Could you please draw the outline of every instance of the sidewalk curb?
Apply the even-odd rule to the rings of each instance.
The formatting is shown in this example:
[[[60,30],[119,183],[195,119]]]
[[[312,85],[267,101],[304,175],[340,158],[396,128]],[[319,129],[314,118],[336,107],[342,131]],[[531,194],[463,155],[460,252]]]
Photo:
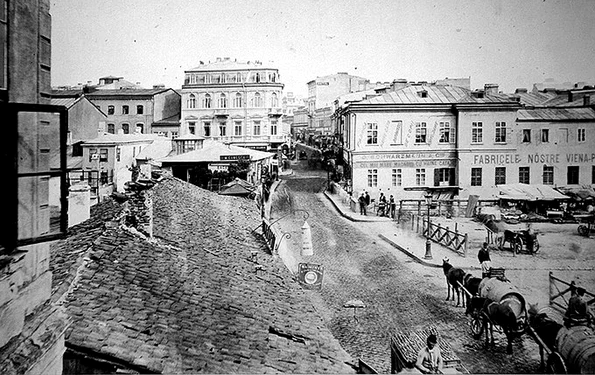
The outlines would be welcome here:
[[[405,249],[391,240],[385,236],[379,233],[379,237],[397,249],[401,251],[410,257],[415,261],[419,263],[428,267],[437,268],[442,268],[442,266],[438,264],[428,262],[418,257],[409,251]]]
[[[355,222],[380,222],[385,220],[364,220],[355,218],[343,212],[338,206],[335,202],[328,194],[326,188],[323,193],[325,196],[332,204],[339,213],[340,215],[349,220]]]

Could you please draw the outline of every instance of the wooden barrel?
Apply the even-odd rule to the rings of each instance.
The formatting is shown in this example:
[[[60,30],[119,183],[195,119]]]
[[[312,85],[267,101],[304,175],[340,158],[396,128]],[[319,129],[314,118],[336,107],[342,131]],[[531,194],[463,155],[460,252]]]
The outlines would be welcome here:
[[[576,326],[568,329],[563,327],[559,332],[556,339],[557,345],[557,349],[564,359],[569,372],[572,373],[591,374],[595,373],[595,332],[590,328],[586,326]]]
[[[503,298],[511,294],[515,294],[521,296],[520,291],[512,283],[508,282],[501,281],[496,278],[483,278],[479,285],[478,292],[480,297],[488,298],[492,301],[496,302],[500,302]]]

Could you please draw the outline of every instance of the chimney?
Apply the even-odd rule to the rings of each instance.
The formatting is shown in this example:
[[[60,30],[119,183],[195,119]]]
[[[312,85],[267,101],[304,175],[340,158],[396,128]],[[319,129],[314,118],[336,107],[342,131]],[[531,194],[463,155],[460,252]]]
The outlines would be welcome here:
[[[528,92],[527,88],[518,88],[515,90],[515,94],[526,93]]]
[[[90,193],[90,187],[86,184],[77,184],[69,187],[68,204],[68,226],[69,228],[90,218],[90,208],[91,204]]]
[[[408,84],[407,79],[395,79],[391,84],[391,88],[393,91],[397,91],[398,90],[408,86]]]
[[[486,95],[493,95],[498,94],[498,88],[499,88],[498,84],[485,84],[484,87],[484,91]]]
[[[572,102],[574,99],[573,93],[570,89],[568,92],[568,102]]]
[[[585,96],[584,94],[583,101],[583,105],[586,106],[590,106],[590,95],[586,94]]]

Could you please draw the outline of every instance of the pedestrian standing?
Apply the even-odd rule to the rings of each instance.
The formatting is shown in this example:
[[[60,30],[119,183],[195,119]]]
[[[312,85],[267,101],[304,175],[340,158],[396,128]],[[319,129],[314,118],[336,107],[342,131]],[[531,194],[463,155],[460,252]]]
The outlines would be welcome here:
[[[481,249],[479,250],[478,255],[478,259],[481,266],[482,272],[482,278],[489,277],[491,266],[491,261],[487,242],[484,242]]]
[[[366,214],[366,207],[367,209],[365,194],[364,196],[364,192],[362,192],[359,197],[358,200],[358,201],[360,208],[360,214],[365,216]]]
[[[396,203],[394,198],[393,195],[390,195],[389,201],[390,207],[390,216],[393,220],[395,218],[396,208]]]
[[[365,192],[365,198],[366,206],[369,206],[371,202],[371,199],[369,194],[366,190]]]

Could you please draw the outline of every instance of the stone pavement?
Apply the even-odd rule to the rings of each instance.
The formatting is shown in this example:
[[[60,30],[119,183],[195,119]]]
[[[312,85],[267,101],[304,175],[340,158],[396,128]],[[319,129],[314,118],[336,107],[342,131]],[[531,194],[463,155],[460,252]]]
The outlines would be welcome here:
[[[341,198],[336,194],[331,194],[325,191],[324,194],[343,217],[355,222],[375,222],[376,234],[382,239],[409,256],[417,262],[430,267],[441,268],[443,258],[449,258],[450,262],[457,267],[473,271],[480,272],[480,268],[476,255],[478,249],[469,249],[468,256],[464,258],[451,250],[437,243],[432,242],[431,249],[432,259],[425,259],[426,239],[414,232],[400,227],[395,221],[389,218],[376,216],[375,214],[365,215],[352,211],[349,205],[343,202]]]

